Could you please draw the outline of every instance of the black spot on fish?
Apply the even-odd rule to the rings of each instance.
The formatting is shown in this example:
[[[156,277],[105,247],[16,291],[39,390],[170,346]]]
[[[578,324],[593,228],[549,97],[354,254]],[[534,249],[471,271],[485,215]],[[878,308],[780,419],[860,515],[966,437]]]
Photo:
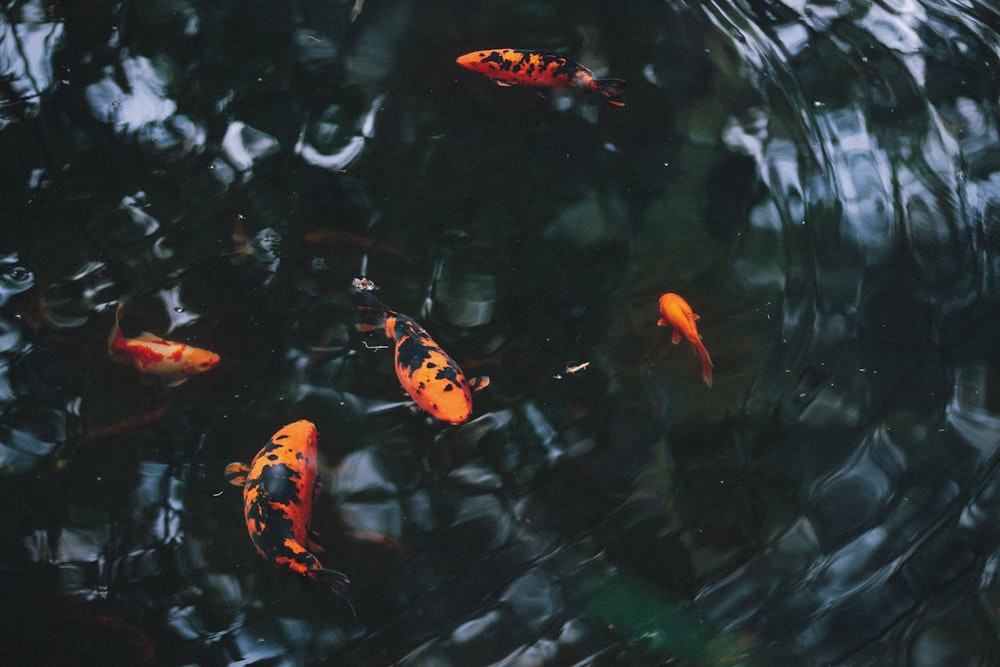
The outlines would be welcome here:
[[[289,437],[287,434],[283,434],[281,435],[276,437],[275,440],[281,440],[285,439]]]
[[[461,370],[454,364],[450,364],[440,368],[435,375],[435,380],[443,380],[457,384],[461,384],[461,378],[465,377],[461,374]]]
[[[258,477],[248,484],[258,487],[272,502],[286,505],[294,503],[298,505],[301,501],[298,496],[301,474],[284,464],[278,464],[265,466]]]
[[[270,454],[266,457],[268,461],[269,460],[274,461],[279,459],[280,457],[276,454],[271,453],[273,454]]]
[[[269,440],[264,447],[260,453],[260,456],[263,456],[275,451],[283,449],[283,445],[275,442],[273,440]]]
[[[397,334],[396,357],[397,365],[407,371],[411,375],[429,361],[431,349],[437,349],[435,345],[428,345],[423,341],[431,341],[430,336],[417,323],[407,316],[400,315],[397,320],[396,329]]]
[[[285,538],[293,538],[294,528],[292,519],[279,507],[274,507],[270,502],[257,502],[247,509],[247,520],[260,526],[260,530],[253,533],[252,538],[253,542],[265,557],[272,561],[279,556],[291,557],[293,552],[284,545]]]
[[[443,391],[448,392],[452,391],[454,389],[454,385],[450,383],[445,386],[445,387]]]

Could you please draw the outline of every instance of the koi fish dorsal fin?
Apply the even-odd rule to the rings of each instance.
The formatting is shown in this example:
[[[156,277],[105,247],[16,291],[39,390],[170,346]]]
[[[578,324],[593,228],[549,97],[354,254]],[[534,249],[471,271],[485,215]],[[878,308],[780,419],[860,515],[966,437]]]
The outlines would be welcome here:
[[[246,464],[239,462],[232,462],[225,467],[225,475],[228,482],[235,486],[244,486],[246,482],[249,469]]]
[[[153,343],[165,344],[169,344],[169,342],[165,340],[160,336],[149,332],[142,332],[133,339],[139,341]]]

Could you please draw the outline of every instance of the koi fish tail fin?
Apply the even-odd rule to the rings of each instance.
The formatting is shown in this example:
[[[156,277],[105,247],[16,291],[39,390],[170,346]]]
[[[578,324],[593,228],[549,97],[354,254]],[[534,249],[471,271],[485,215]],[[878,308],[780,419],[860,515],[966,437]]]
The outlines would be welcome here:
[[[706,385],[711,389],[713,382],[713,368],[714,366],[707,350],[703,345],[697,346],[697,351],[701,359],[702,365],[702,371],[703,379]]]
[[[626,81],[619,79],[595,79],[591,85],[592,89],[611,104],[620,107],[625,105],[622,95],[626,86]]]
[[[335,570],[323,568],[324,569],[317,569],[309,570],[307,574],[310,578],[323,583],[330,587],[349,607],[356,617],[356,613],[350,595],[350,579],[344,574]]]
[[[249,469],[247,465],[239,462],[234,462],[227,465],[225,469],[225,476],[228,482],[235,486],[244,486],[246,482]]]
[[[368,332],[380,329],[382,328],[387,317],[387,313],[372,308],[362,306],[358,308],[358,318],[355,326],[359,331]]]
[[[361,331],[371,331],[383,328],[386,319],[395,314],[387,306],[366,291],[351,289],[352,300],[357,308],[358,314],[356,328]]]

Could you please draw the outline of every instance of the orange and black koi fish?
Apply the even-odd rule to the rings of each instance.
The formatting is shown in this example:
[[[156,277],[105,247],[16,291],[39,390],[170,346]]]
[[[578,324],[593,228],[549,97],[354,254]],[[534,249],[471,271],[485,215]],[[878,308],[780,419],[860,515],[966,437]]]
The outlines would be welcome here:
[[[249,466],[235,461],[226,467],[225,473],[229,483],[244,488],[244,515],[251,540],[259,554],[276,568],[288,570],[328,585],[350,605],[348,594],[349,579],[343,573],[323,567],[313,552],[322,551],[312,540],[309,527],[313,503],[319,492],[317,456],[317,430],[312,422],[301,420],[280,428],[257,454]]]
[[[365,290],[352,289],[352,293],[359,310],[358,328],[363,331],[383,329],[387,337],[395,343],[395,371],[401,385],[413,399],[419,407],[439,420],[454,424],[466,422],[472,411],[472,393],[488,385],[489,377],[467,379],[459,366],[431,337],[426,330],[410,317],[391,310]]]
[[[548,52],[513,49],[489,49],[467,53],[455,59],[458,65],[484,75],[501,85],[519,85],[544,88],[572,87],[596,92],[612,105],[625,106],[621,96],[626,85],[625,81],[618,79],[597,79],[590,69],[556,54]]]
[[[690,342],[694,351],[701,358],[703,378],[708,387],[712,386],[713,380],[712,373],[713,365],[707,350],[702,342],[695,323],[700,318],[683,298],[674,293],[665,293],[659,299],[659,309],[662,316],[657,322],[658,326],[673,326],[672,344],[679,344],[682,334]]]
[[[151,333],[144,332],[135,338],[125,338],[120,328],[120,317],[125,304],[123,300],[116,310],[115,323],[108,340],[108,351],[112,361],[133,365],[142,372],[151,374],[165,380],[169,387],[177,386],[187,381],[189,377],[211,370],[221,361],[219,355],[210,351],[180,343],[165,340]]]

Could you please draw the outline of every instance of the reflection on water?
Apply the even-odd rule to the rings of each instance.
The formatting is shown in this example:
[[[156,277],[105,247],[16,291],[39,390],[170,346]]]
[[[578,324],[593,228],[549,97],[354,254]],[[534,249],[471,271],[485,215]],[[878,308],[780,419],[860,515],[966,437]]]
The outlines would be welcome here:
[[[0,541],[4,664],[737,664],[750,665],[991,664],[997,661],[998,558],[996,221],[1000,203],[995,103],[1000,85],[1000,15],[987,3],[932,0],[867,4],[808,2],[459,3],[376,0],[352,18],[351,3],[46,3],[30,0],[4,9],[0,37],[0,132],[6,225],[0,225]],[[222,476],[227,462],[248,459],[280,425],[304,417],[318,424],[323,485],[313,511],[324,564],[351,575],[356,618],[325,590],[269,567],[247,541],[239,495]],[[382,338],[357,335],[346,289],[359,274],[374,279],[384,300],[417,317],[470,376],[491,376],[468,423],[451,428],[409,410]],[[629,81],[623,109],[568,91],[502,90],[454,65],[455,56],[482,47],[548,48]],[[117,302],[127,296],[132,325],[217,352],[224,361],[210,373],[169,389],[107,359],[107,339]],[[698,327],[715,364],[715,385],[706,389],[688,352],[656,324],[658,295],[677,291],[701,316]]]

